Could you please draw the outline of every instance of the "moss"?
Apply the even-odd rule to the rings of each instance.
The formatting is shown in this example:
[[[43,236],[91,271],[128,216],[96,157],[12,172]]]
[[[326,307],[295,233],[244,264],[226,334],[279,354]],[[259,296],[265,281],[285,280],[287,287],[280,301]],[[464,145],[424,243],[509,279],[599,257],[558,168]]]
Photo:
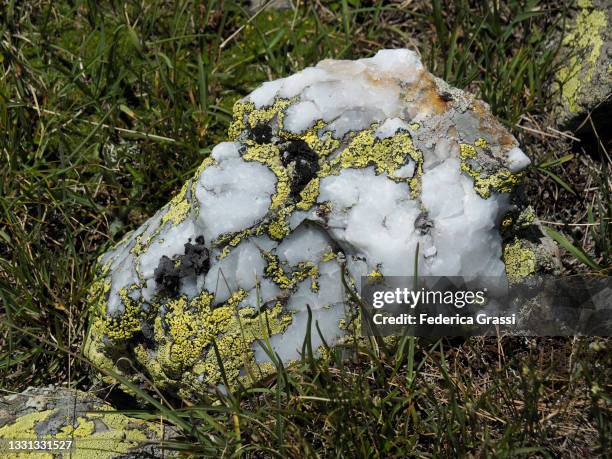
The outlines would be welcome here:
[[[517,283],[522,279],[534,273],[536,268],[536,254],[531,250],[523,246],[521,242],[518,238],[515,238],[514,242],[505,245],[503,252],[503,259],[506,269],[507,276],[510,283]]]

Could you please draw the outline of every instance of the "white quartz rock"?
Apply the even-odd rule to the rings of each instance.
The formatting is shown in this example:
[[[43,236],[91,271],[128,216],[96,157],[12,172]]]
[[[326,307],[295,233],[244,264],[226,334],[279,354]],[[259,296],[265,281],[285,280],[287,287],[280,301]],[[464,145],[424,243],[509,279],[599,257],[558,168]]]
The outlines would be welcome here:
[[[430,75],[412,50],[380,50],[374,57],[352,61],[325,60],[288,77],[265,83],[236,104],[228,141],[217,145],[194,177],[169,204],[100,259],[99,278],[92,287],[92,323],[85,353],[100,365],[117,370],[114,359],[123,354],[163,389],[191,399],[210,387],[225,387],[216,357],[222,358],[231,387],[252,383],[273,371],[268,348],[286,364],[299,358],[310,315],[312,345],[317,352],[323,344],[315,323],[330,346],[347,337],[347,325],[358,315],[346,286],[358,294],[362,276],[414,275],[415,259],[418,255],[419,276],[458,275],[473,279],[483,276],[505,276],[500,222],[512,207],[511,194],[529,160],[511,134],[491,115],[488,105]],[[140,382],[138,372],[127,376]]]

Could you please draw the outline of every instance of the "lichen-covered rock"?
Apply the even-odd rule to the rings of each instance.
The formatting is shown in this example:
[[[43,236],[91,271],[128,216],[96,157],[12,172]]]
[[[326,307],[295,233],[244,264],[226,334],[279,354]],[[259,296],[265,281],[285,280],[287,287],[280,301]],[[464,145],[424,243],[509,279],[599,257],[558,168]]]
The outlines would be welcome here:
[[[163,432],[160,424],[131,418],[119,413],[96,397],[82,392],[60,387],[49,386],[45,388],[30,388],[22,393],[0,397],[0,440],[4,441],[3,447],[8,448],[8,441],[72,440],[74,444],[72,449],[34,454],[34,457],[89,459],[150,458],[161,457],[162,449],[160,443],[163,437],[167,439],[171,431],[168,427]],[[2,458],[28,458],[33,456],[32,452],[9,451],[4,449]],[[170,451],[165,450],[165,457],[173,457]]]
[[[562,269],[558,247],[552,239],[545,233],[544,229],[537,219],[533,207],[529,206],[519,212],[509,213],[502,222],[502,233],[505,241],[502,260],[504,261],[506,274],[510,284],[524,283],[530,279],[533,285],[537,285],[541,275],[558,276]]]
[[[416,54],[408,50],[382,50],[372,58],[349,61],[325,60],[290,77],[265,83],[235,105],[228,141],[217,145],[195,175],[169,204],[100,259],[98,277],[91,290],[92,319],[85,354],[98,365],[122,373],[138,383],[141,371],[160,388],[190,399],[210,388],[251,384],[275,369],[262,345],[266,342],[285,364],[299,358],[311,308],[313,348],[340,341],[355,315],[345,287],[358,289],[361,275],[413,275],[418,244],[418,275],[505,276],[501,223],[512,227],[512,215],[517,214],[511,195],[529,161],[511,134],[491,115],[488,105],[434,77],[424,69]],[[134,368],[116,366],[118,357],[130,357]]]
[[[579,0],[577,13],[566,30],[563,42],[562,58],[564,62],[557,75],[560,84],[561,104],[555,114],[558,125],[565,128],[576,128],[592,110],[598,109],[595,117],[607,127],[612,128],[610,120],[612,100],[612,3],[604,0]]]

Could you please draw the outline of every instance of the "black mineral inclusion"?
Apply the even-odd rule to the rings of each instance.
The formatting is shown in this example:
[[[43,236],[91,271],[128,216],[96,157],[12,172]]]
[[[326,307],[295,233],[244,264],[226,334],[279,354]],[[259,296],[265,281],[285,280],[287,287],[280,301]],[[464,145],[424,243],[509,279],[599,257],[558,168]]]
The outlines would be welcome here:
[[[161,257],[158,266],[154,271],[154,278],[159,292],[168,296],[174,297],[178,296],[180,287],[180,282],[182,278],[204,274],[209,270],[210,264],[209,252],[205,245],[204,237],[201,235],[196,238],[195,243],[192,244],[190,238],[184,245],[184,254],[176,256],[171,259],[165,255]]]
[[[294,199],[299,200],[299,194],[304,188],[316,175],[319,169],[318,158],[317,154],[311,149],[305,141],[301,140],[292,140],[282,145],[280,158],[282,163],[285,168],[293,165],[293,173],[291,179],[291,195]]]

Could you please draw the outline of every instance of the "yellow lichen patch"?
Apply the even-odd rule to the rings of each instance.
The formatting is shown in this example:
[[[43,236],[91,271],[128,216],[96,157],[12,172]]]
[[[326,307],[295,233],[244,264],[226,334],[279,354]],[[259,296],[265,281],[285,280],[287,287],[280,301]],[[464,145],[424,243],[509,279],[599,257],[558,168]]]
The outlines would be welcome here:
[[[106,310],[107,301],[107,297],[111,287],[110,281],[105,279],[108,272],[109,268],[108,266],[102,269],[101,272],[96,279],[91,285],[88,291],[88,301],[92,313],[97,314],[101,313],[104,314]]]
[[[175,378],[187,385],[198,385],[204,382],[214,385],[221,384],[222,379],[213,344],[216,343],[227,373],[232,375],[231,382],[236,382],[240,369],[254,365],[254,358],[250,346],[257,339],[263,339],[268,333],[268,329],[262,329],[258,324],[264,314],[267,325],[272,333],[281,333],[291,322],[291,314],[284,313],[281,305],[258,315],[252,306],[237,307],[247,297],[247,291],[240,289],[233,292],[225,303],[217,307],[213,307],[213,296],[207,292],[192,300],[181,297],[166,304],[167,311],[163,320],[158,317],[155,323],[155,339],[158,344],[155,373],[164,373],[165,378]],[[146,356],[146,362],[139,362],[148,369],[150,359]]]
[[[183,297],[168,302],[165,306],[167,311],[164,320],[167,327],[168,339],[164,333],[161,321],[155,323],[157,341],[161,342],[158,352],[158,357],[166,373],[170,377],[178,376],[187,369],[193,366],[200,356],[204,348],[209,345],[211,340],[219,330],[223,328],[223,321],[229,319],[221,308],[211,310],[213,295],[205,291],[191,301]]]
[[[190,182],[188,180],[183,186],[181,190],[169,203],[167,212],[162,216],[161,223],[162,225],[169,221],[174,225],[177,225],[184,221],[188,214],[191,208],[191,203],[187,200],[186,195],[189,188],[188,187]]]
[[[210,156],[205,159],[202,162],[199,166],[194,175],[193,185],[195,186],[199,177],[204,170],[209,167],[216,164],[216,160],[211,156]]]
[[[281,240],[290,233],[288,218],[295,209],[308,210],[317,202],[321,178],[339,174],[342,169],[351,168],[363,168],[374,164],[377,174],[387,173],[392,180],[406,182],[410,188],[414,198],[419,194],[423,160],[422,153],[414,148],[410,134],[406,132],[399,132],[390,138],[380,139],[375,136],[376,124],[355,134],[349,133],[348,145],[333,160],[328,160],[329,156],[341,147],[341,141],[334,138],[331,131],[322,132],[327,125],[323,120],[318,120],[314,126],[299,134],[284,131],[282,122],[285,110],[298,99],[277,99],[272,106],[258,109],[250,102],[238,102],[234,108],[234,121],[230,129],[230,136],[235,139],[239,138],[242,131],[270,121],[276,116],[278,121],[278,136],[285,140],[303,140],[319,159],[319,169],[316,176],[311,179],[300,192],[299,200],[295,203],[291,195],[291,166],[285,167],[281,159],[280,147],[275,144],[259,144],[249,139],[241,139],[248,146],[242,156],[245,161],[255,161],[267,166],[275,175],[277,179],[275,194],[271,198],[269,217],[257,226],[232,235],[222,235],[213,245],[225,245],[219,258],[224,258],[248,235],[261,234],[263,228],[272,239]],[[414,177],[408,178],[401,178],[394,175],[397,169],[407,164],[411,158],[416,164]]]
[[[240,134],[246,127],[246,120],[248,112],[254,110],[255,108],[254,104],[249,102],[245,103],[237,100],[233,107],[233,119],[228,130],[228,136],[230,140],[237,140]]]
[[[287,275],[278,257],[270,253],[262,252],[267,264],[263,274],[283,289],[290,289],[307,278],[311,277],[311,289],[316,292],[318,289],[317,281],[318,277],[318,267],[311,262],[299,262],[296,266],[290,267],[291,272]]]
[[[337,255],[336,254],[333,250],[329,250],[328,252],[324,253],[321,259],[322,262],[327,262],[336,259]]]
[[[131,338],[135,332],[139,331],[141,327],[142,314],[142,310],[139,304],[128,296],[128,292],[137,286],[134,285],[129,288],[122,288],[119,292],[119,296],[124,306],[124,312],[118,317],[106,316],[102,316],[97,324],[101,328],[102,332],[112,340],[116,342],[121,341],[125,341]]]
[[[462,143],[459,145],[460,149],[460,158],[463,160],[470,158],[476,158],[477,154],[476,150],[474,146],[469,144]]]
[[[79,416],[76,420],[76,426],[72,425],[67,425],[62,428],[58,434],[56,438],[66,438],[77,437],[75,438],[89,437],[96,432],[95,425],[93,421],[87,419]]]
[[[479,195],[484,198],[490,197],[492,190],[502,193],[505,192],[510,192],[520,183],[523,176],[522,174],[512,174],[508,169],[502,168],[497,172],[489,176],[484,177],[480,175],[473,175],[474,181],[474,188]]]
[[[233,119],[228,132],[228,135],[231,140],[238,140],[239,136],[245,129],[254,127],[260,124],[268,124],[274,117],[278,117],[278,124],[280,129],[282,129],[284,110],[298,99],[284,99],[280,98],[275,101],[273,105],[259,109],[258,110],[252,102],[245,102],[237,101],[233,108]]]
[[[204,159],[196,171],[193,178],[191,182],[191,196],[194,197],[196,196],[196,188],[201,175],[204,171],[206,169],[211,166],[216,164],[215,159],[211,156]],[[194,207],[199,211],[199,203],[198,199],[192,199]]]
[[[371,128],[358,132],[351,138],[347,146],[337,156],[327,163],[323,164],[318,174],[319,178],[338,174],[341,170],[352,168],[360,169],[373,165],[377,174],[386,173],[390,179],[407,183],[411,190],[412,197],[416,198],[420,190],[420,182],[423,172],[423,157],[421,152],[414,147],[410,134],[400,131],[391,137],[380,139],[374,135],[378,124],[373,124]],[[410,178],[401,178],[394,175],[398,169],[407,164],[412,159],[416,164],[414,176]]]
[[[605,11],[592,9],[592,4],[582,1],[579,5],[581,9],[572,28],[563,40],[564,45],[574,50],[576,54],[571,56],[567,65],[559,70],[559,79],[562,83],[561,92],[561,97],[567,104],[570,111],[575,113],[580,111],[578,96],[581,88],[592,79],[595,66],[601,54],[603,43],[602,32],[607,26],[607,20]]]
[[[144,253],[147,249],[151,240],[151,236],[145,239],[144,240],[142,235],[138,235],[135,240],[135,242],[134,246],[130,251],[133,255],[138,256]]]
[[[281,240],[289,234],[290,230],[289,224],[287,220],[295,208],[295,205],[289,205],[284,208],[279,210],[273,218],[269,222],[266,226],[267,228],[268,235],[272,238],[276,240]]]
[[[143,344],[138,344],[134,349],[134,355],[142,367],[146,368],[151,380],[155,382],[156,389],[163,389],[171,383],[177,383],[170,378],[168,378],[155,354],[146,349]]]
[[[317,281],[318,277],[318,267],[311,262],[300,262],[297,266],[292,272],[292,281],[296,284],[308,278],[312,279],[311,280],[311,290],[316,291],[318,290],[318,285]]]
[[[364,168],[370,165],[374,165],[377,174],[386,173],[390,176],[400,167],[406,163],[410,157],[417,162],[419,158],[416,151],[413,146],[411,136],[407,133],[399,133],[391,137],[383,139],[375,138],[374,129],[368,129],[358,132],[347,146],[336,159],[332,161],[332,166],[339,162],[341,169],[356,168]]]
[[[223,249],[221,253],[218,257],[220,260],[228,256],[232,249],[239,245],[242,240],[251,235],[262,233],[256,228],[248,228],[239,232],[226,234],[222,235],[213,241],[212,245],[215,247],[223,246]]]
[[[323,132],[322,134],[318,133],[328,125],[322,120],[318,120],[313,127],[307,129],[304,133],[296,134],[283,130],[278,133],[283,139],[292,140],[303,140],[308,146],[308,147],[316,153],[320,159],[324,159],[328,157],[341,146],[341,141],[333,137],[332,131]]]
[[[517,218],[516,225],[519,229],[524,229],[530,226],[534,223],[536,219],[536,215],[534,210],[530,205],[521,212]]]
[[[377,268],[369,273],[367,276],[370,281],[377,282],[382,280],[383,279],[383,275],[379,269],[380,268]]]
[[[482,138],[478,138],[474,143],[475,146],[481,148],[486,148],[488,145],[487,141],[484,138],[480,137]]]
[[[461,163],[460,167],[461,171],[469,175],[474,180],[474,188],[478,195],[485,199],[490,197],[492,191],[501,192],[510,192],[521,182],[523,175],[522,173],[513,174],[510,170],[505,167],[501,167],[495,172],[487,175],[480,166],[471,161],[477,159],[477,149],[472,145],[463,143],[459,145]],[[485,148],[487,142],[483,139],[477,139],[478,148]]]
[[[86,337],[83,352],[84,356],[91,362],[91,368],[111,369],[117,373],[122,374],[115,366],[115,361],[105,354],[104,350],[106,346],[103,340],[103,335],[98,332],[101,326],[101,322],[100,318],[96,318],[90,326]],[[109,385],[114,385],[117,381],[113,378],[102,373],[99,377],[102,382]]]
[[[292,315],[285,312],[281,304],[277,303],[274,307],[257,314],[255,309],[251,307],[245,307],[232,314],[230,319],[222,333],[215,340],[221,362],[223,362],[223,372],[219,366],[217,355],[213,348],[209,350],[205,359],[194,369],[194,373],[201,374],[205,382],[214,385],[223,384],[223,373],[225,373],[230,389],[236,388],[239,380],[251,383],[274,371],[274,367],[270,365],[258,365],[255,361],[252,346],[257,340],[267,339],[271,335],[283,333],[292,322]],[[241,368],[246,375],[241,375]]]
[[[319,195],[320,179],[317,177],[313,178],[300,193],[301,201],[297,203],[296,207],[301,210],[308,210],[315,204],[317,199]]]
[[[291,279],[285,272],[278,258],[274,255],[267,252],[262,252],[267,262],[265,270],[265,275],[269,278],[281,288],[284,289],[288,289],[292,287],[293,283]]]
[[[161,439],[161,432],[159,426],[141,420],[130,418],[120,413],[112,412],[111,408],[104,405],[97,407],[98,412],[86,414],[86,418],[79,418],[79,425],[73,433],[64,432],[65,438],[75,438],[77,445],[77,451],[81,454],[74,457],[79,457],[95,459],[105,459],[114,457],[120,454],[128,454],[132,450],[150,441],[146,433],[153,439]],[[91,427],[95,427],[95,422],[103,424],[106,428],[90,433]],[[85,423],[82,428],[80,423]]]
[[[297,100],[295,99],[283,99],[281,98],[276,100],[272,106],[259,109],[252,109],[247,115],[247,126],[252,128],[260,124],[267,124],[276,116],[278,116],[278,123],[280,128],[282,129],[283,123],[284,110]]]
[[[280,152],[278,146],[271,144],[262,144],[264,145],[251,144],[244,153],[243,159],[249,161],[255,161],[265,165],[274,173],[277,178],[276,192],[272,198],[270,209],[279,209],[285,204],[289,197],[291,189],[289,175],[286,169],[283,165],[280,158]]]
[[[45,411],[35,412],[25,415],[19,417],[14,423],[5,425],[0,428],[0,439],[13,440],[33,440],[37,439],[35,428],[38,423],[47,419],[53,412],[52,410],[47,410]],[[15,452],[2,456],[8,459],[18,459],[31,457],[31,453],[21,453]],[[36,457],[42,457],[52,459],[52,454],[44,454],[46,455]]]
[[[28,414],[18,417],[16,421],[0,428],[0,439],[47,440],[71,440],[75,442],[76,450],[67,450],[55,456],[49,453],[34,454],[36,458],[70,457],[86,459],[108,459],[122,455],[129,454],[131,450],[143,445],[151,439],[161,439],[161,432],[158,426],[147,422],[130,418],[120,413],[110,412],[111,408],[105,405],[95,404],[91,413],[84,413],[73,421],[72,416],[66,416],[62,421],[66,424],[55,434],[50,434],[37,435],[36,428],[38,424],[58,415],[59,410],[47,410]],[[32,457],[33,453],[15,453],[4,454],[7,459],[16,459]],[[97,423],[101,428],[97,430]]]
[[[301,140],[305,142],[311,150],[315,152],[319,159],[319,173],[304,188],[300,193],[301,200],[297,204],[297,208],[301,210],[309,210],[314,204],[319,195],[320,177],[328,176],[331,170],[330,165],[325,161],[329,156],[340,147],[341,141],[334,138],[331,131],[325,132],[319,135],[319,131],[326,127],[324,120],[318,120],[313,127],[300,134],[295,134],[284,131],[280,131],[280,136],[285,139],[292,140]]]
[[[239,289],[237,290],[231,294],[230,298],[226,301],[225,305],[231,308],[236,309],[239,304],[248,296],[248,292],[243,289]]]
[[[516,237],[513,243],[505,245],[503,253],[503,259],[506,269],[507,276],[510,283],[515,283],[535,272],[536,266],[536,256],[534,252],[528,248],[524,248],[520,241]]]

